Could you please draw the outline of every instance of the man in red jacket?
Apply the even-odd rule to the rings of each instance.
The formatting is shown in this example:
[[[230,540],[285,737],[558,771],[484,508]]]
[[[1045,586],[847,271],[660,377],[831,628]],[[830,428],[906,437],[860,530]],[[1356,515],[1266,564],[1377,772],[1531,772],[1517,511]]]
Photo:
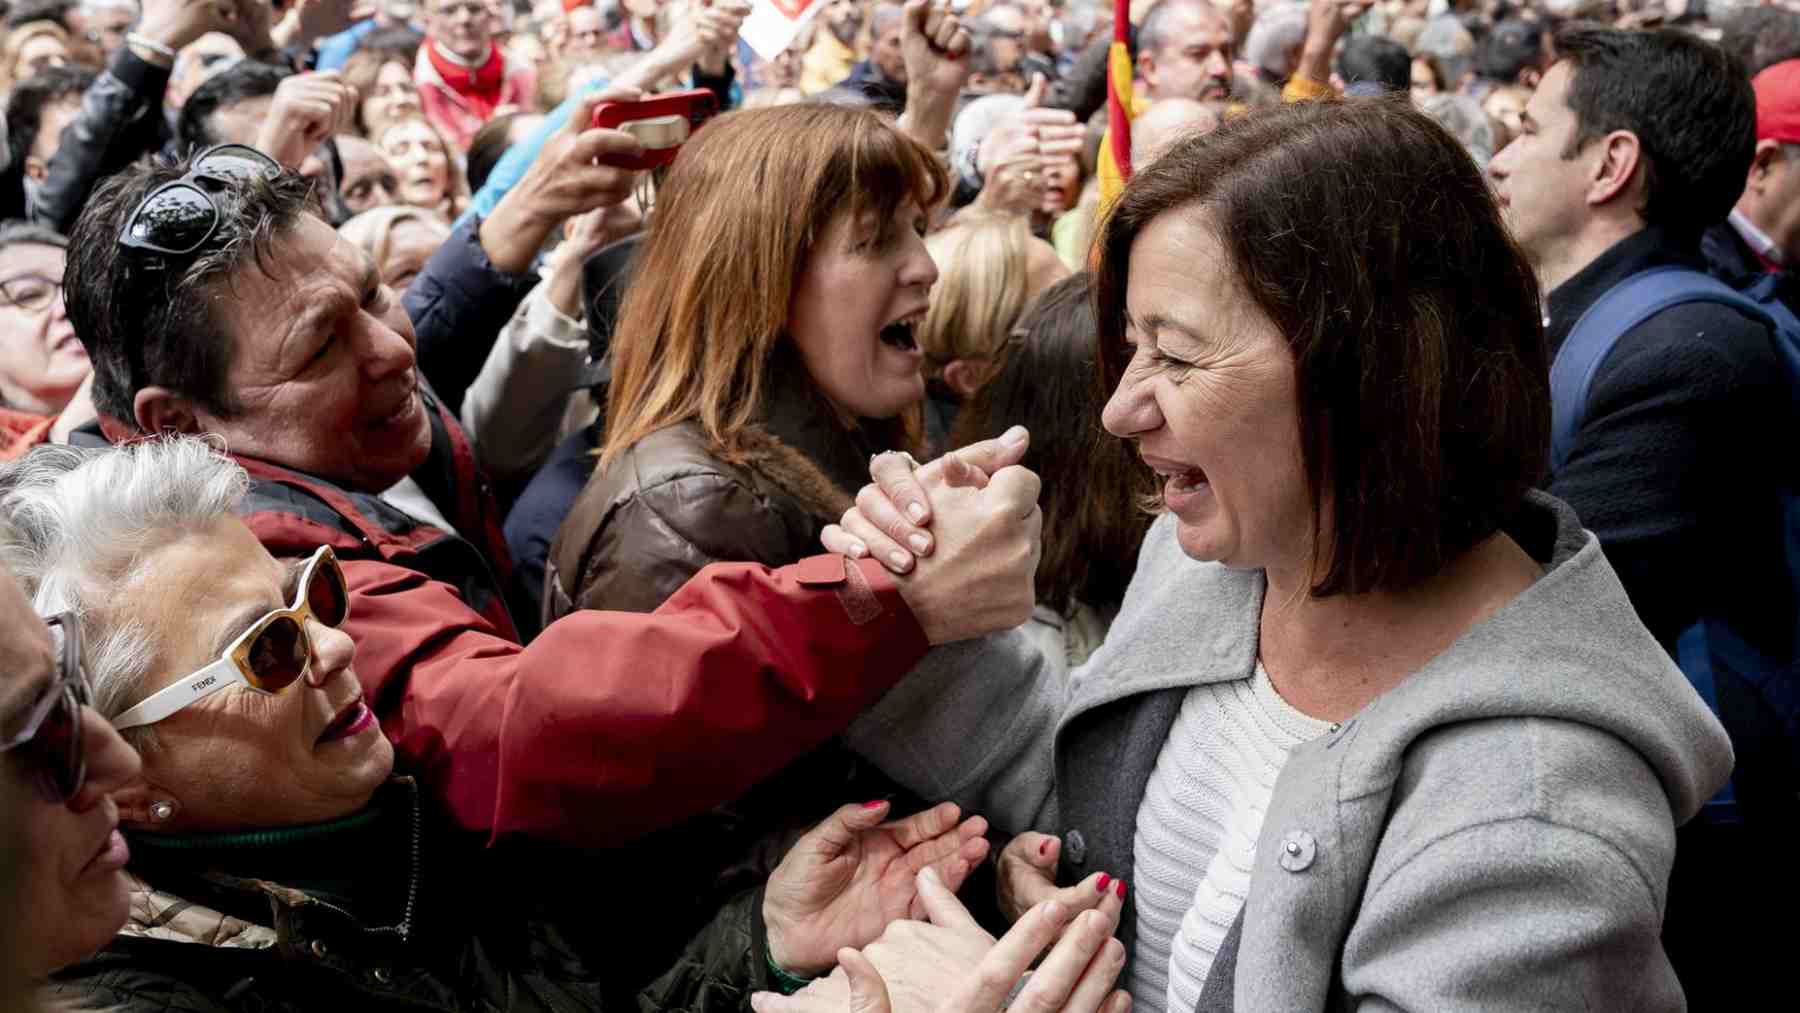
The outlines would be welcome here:
[[[492,43],[492,23],[488,9],[480,0],[427,0],[425,6],[427,37],[418,54],[414,72],[426,117],[458,149],[466,150],[475,133],[503,106],[530,107],[535,91],[534,71],[529,66],[510,67],[501,48]]]
[[[342,561],[353,599],[346,629],[358,643],[358,674],[403,765],[435,791],[462,826],[498,839],[512,835],[591,846],[617,844],[729,800],[834,734],[897,681],[930,645],[1021,623],[1030,612],[1037,550],[1037,478],[1017,467],[999,471],[989,486],[933,495],[940,512],[956,516],[930,561],[897,582],[869,561],[822,555],[779,570],[744,564],[708,567],[652,615],[580,612],[554,623],[526,648],[517,642],[496,591],[505,553],[493,537],[493,512],[459,429],[418,380],[411,326],[369,259],[315,216],[302,178],[241,150],[200,152],[173,166],[134,165],[95,198],[75,226],[68,280],[70,315],[95,364],[95,400],[112,441],[163,431],[217,435],[255,479],[245,519],[275,555],[293,557],[330,543]],[[572,128],[563,140],[580,156],[565,185],[625,194],[631,177],[593,160],[636,147],[628,134]],[[1020,439],[986,453],[1004,463],[1023,453]]]

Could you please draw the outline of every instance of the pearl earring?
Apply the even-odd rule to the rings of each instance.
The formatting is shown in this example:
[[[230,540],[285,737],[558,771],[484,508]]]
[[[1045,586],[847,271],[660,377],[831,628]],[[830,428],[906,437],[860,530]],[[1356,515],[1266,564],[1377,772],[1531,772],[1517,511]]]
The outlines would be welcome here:
[[[166,821],[173,815],[174,807],[169,801],[156,801],[150,807],[150,815],[153,821],[161,822]]]

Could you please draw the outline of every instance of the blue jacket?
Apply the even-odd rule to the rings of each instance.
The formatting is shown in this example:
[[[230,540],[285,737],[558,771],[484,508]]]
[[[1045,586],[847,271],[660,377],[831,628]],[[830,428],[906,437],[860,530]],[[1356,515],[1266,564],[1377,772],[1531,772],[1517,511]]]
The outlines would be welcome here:
[[[343,31],[320,40],[315,65],[315,70],[324,71],[341,69],[367,36],[373,33],[377,26],[373,18],[352,25]]]

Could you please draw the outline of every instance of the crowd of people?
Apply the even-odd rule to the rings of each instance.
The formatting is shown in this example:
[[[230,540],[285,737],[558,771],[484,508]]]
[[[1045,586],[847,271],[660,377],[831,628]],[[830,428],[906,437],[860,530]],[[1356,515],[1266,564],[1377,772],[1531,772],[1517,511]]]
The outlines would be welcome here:
[[[0,39],[0,807],[0,1009],[133,1011],[1064,1010],[1686,1009],[1775,1000],[1784,937],[1755,919],[1800,897],[1780,849],[1800,822],[1800,460],[1781,447],[1800,402],[1800,6],[1616,0],[600,0],[12,0]],[[596,122],[668,92],[700,110],[672,162],[642,170],[648,135]]]

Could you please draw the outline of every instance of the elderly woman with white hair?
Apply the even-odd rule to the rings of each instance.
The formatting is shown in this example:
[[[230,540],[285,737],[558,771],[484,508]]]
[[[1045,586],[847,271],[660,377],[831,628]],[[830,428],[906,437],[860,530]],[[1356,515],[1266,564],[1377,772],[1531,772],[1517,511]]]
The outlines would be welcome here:
[[[648,912],[606,910],[607,881],[630,871],[559,856],[567,889],[548,897],[521,888],[507,874],[527,864],[516,852],[486,851],[452,834],[415,781],[394,771],[394,752],[366,705],[354,671],[355,645],[339,628],[350,606],[342,574],[328,547],[292,564],[274,559],[233,513],[248,484],[243,470],[202,440],[166,437],[102,452],[47,446],[0,474],[0,514],[12,522],[4,553],[40,613],[67,613],[86,631],[81,656],[96,708],[142,753],[142,770],[106,784],[130,846],[131,918],[101,954],[60,973],[65,990],[122,1010],[298,1010],[396,1008],[427,1010],[596,1010],[616,1001],[605,983],[607,944]],[[657,1009],[741,1006],[749,990],[777,985],[776,968],[830,968],[841,947],[868,944],[921,901],[918,889],[955,888],[986,852],[983,820],[959,821],[953,804],[885,824],[886,802],[844,806],[799,841],[763,890],[731,901],[637,1003]],[[1084,922],[1101,975],[1123,963],[1106,944],[1115,906]],[[1065,906],[1038,921],[1066,923],[1081,909]]]

